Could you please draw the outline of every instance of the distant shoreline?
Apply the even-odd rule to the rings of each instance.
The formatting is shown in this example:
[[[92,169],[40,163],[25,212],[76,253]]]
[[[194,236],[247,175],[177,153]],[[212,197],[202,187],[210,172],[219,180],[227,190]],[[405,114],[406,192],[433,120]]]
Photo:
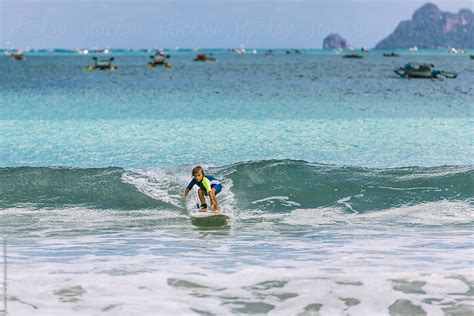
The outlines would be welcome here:
[[[201,52],[205,51],[224,52],[232,53],[235,48],[181,48],[177,49],[165,48],[142,48],[138,49],[130,48],[109,48],[105,49],[89,48],[72,49],[60,48],[0,48],[0,52],[18,52],[20,51],[24,53],[65,53],[80,54],[80,51],[88,50],[90,55],[100,53],[104,54],[119,53],[131,53],[135,52],[148,53],[159,51],[174,52]],[[334,52],[336,51],[341,53],[346,52],[360,52],[362,53],[371,51],[384,52],[389,51],[408,52],[417,53],[407,48],[388,49],[370,48],[371,49],[358,48],[350,50],[341,50],[317,48],[305,48],[290,47],[286,48],[248,48],[246,53],[240,53],[244,55],[256,54],[251,51],[257,51],[257,53],[264,53],[269,51],[280,52],[299,50],[303,52]],[[442,47],[438,48],[417,48],[417,51],[447,51],[454,48],[448,47]],[[474,49],[464,49],[463,52],[472,52]],[[109,52],[104,52],[106,50]]]

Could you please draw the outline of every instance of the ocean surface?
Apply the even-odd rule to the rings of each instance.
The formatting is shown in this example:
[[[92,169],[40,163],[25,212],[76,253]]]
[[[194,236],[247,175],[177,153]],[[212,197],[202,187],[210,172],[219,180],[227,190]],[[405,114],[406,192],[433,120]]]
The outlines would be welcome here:
[[[474,311],[474,63],[467,54],[449,54],[444,50],[399,51],[399,58],[384,58],[381,51],[372,51],[359,60],[344,59],[333,51],[303,50],[301,55],[277,50],[272,55],[258,54],[239,55],[226,50],[210,50],[219,60],[205,63],[192,62],[193,50],[170,51],[172,68],[146,68],[150,53],[124,50],[112,53],[117,71],[87,71],[93,57],[64,51],[27,52],[25,62],[0,55],[0,235],[7,250],[7,308],[10,315],[401,315],[472,315]],[[200,164],[209,174],[222,180],[223,190],[218,196],[221,208],[232,219],[223,227],[192,225],[188,213],[196,201],[182,199],[183,190],[191,179],[191,167]],[[392,71],[408,62],[426,62],[459,75],[456,79],[423,80],[401,79]],[[4,278],[3,256],[0,261],[0,283]]]

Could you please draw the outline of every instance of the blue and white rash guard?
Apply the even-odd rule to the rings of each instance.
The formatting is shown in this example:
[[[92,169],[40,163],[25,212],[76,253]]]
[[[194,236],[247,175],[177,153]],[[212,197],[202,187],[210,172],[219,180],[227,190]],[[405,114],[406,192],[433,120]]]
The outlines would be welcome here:
[[[191,190],[194,185],[196,185],[203,190],[208,194],[214,186],[220,185],[221,184],[219,180],[211,176],[203,176],[203,178],[201,182],[196,181],[194,177],[190,182],[187,187],[188,190]]]

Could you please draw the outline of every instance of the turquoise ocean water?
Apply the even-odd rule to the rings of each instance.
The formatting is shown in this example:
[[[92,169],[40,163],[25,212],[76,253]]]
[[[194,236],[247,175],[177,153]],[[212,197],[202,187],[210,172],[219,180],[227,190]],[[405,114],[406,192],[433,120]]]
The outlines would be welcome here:
[[[396,314],[465,315],[473,312],[474,278],[473,212],[474,194],[474,61],[466,54],[449,54],[444,51],[401,52],[399,58],[383,58],[382,52],[372,51],[359,60],[342,59],[341,54],[318,50],[303,50],[301,54],[286,54],[283,49],[272,54],[238,55],[225,50],[212,50],[218,62],[195,63],[193,51],[170,51],[173,68],[147,68],[148,52],[113,52],[118,71],[87,71],[93,59],[66,52],[30,52],[23,63],[0,56],[0,193],[0,228],[8,246],[8,307],[12,314],[121,315],[191,314],[350,315]],[[227,226],[216,228],[192,226],[187,214],[194,201],[180,198],[195,164],[202,164],[208,173],[222,180],[224,188],[219,198],[223,210],[232,217]],[[450,80],[412,80],[398,78],[392,70],[408,62],[428,62],[441,69],[457,72],[458,78]]]

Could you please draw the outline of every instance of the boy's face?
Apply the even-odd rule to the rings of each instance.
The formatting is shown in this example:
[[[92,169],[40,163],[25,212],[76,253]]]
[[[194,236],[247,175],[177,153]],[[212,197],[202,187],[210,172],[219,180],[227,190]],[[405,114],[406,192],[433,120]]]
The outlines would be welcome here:
[[[201,182],[203,178],[203,174],[202,171],[197,172],[194,176],[194,179],[199,182]]]

